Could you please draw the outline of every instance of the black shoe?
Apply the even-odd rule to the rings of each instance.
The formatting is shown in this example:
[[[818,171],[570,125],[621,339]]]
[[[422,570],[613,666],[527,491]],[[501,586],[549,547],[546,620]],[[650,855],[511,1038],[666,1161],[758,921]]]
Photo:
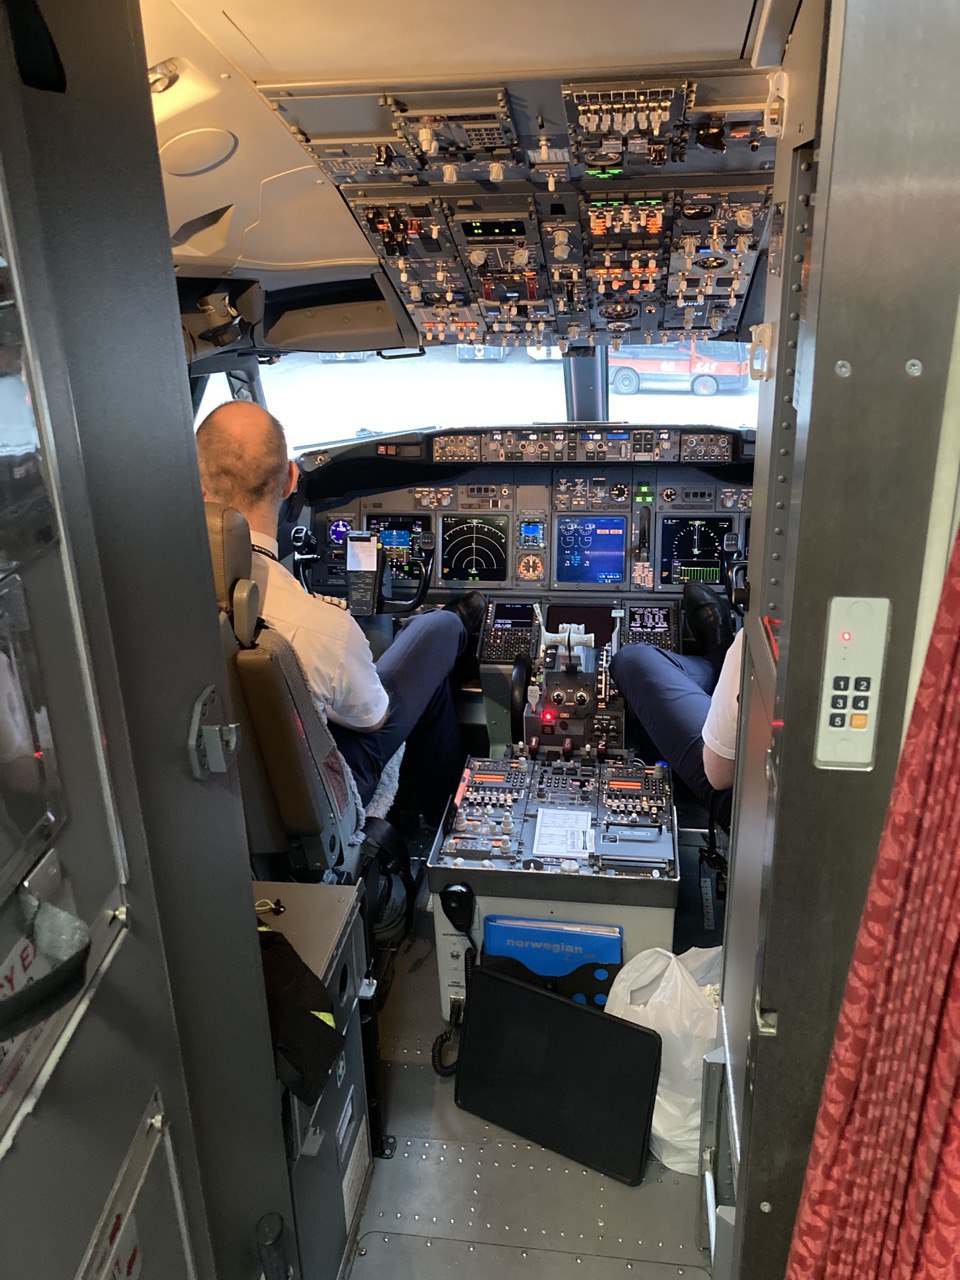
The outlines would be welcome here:
[[[691,630],[704,656],[719,666],[734,637],[734,633],[730,609],[715,591],[701,583],[687,581],[684,586],[682,599],[686,617]]]
[[[449,600],[444,606],[445,610],[456,613],[462,622],[467,633],[468,637],[478,634],[486,615],[487,602],[485,596],[478,591],[469,591],[455,599]]]

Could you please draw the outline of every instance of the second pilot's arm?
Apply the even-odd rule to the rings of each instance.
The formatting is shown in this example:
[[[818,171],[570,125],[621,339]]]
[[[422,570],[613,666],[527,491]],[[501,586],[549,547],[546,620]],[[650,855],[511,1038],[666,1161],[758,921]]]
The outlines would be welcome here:
[[[702,730],[704,771],[711,786],[720,792],[732,787],[734,779],[739,706],[739,695],[742,661],[743,633],[741,629],[726,653],[721,671],[711,699],[710,708]]]

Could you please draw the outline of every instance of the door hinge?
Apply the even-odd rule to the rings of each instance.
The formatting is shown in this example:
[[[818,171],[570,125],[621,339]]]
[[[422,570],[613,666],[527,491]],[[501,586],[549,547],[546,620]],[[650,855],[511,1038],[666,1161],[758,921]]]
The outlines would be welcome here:
[[[223,704],[214,686],[208,686],[199,695],[192,710],[187,745],[192,774],[198,780],[204,780],[212,774],[225,774],[231,767],[236,757],[240,739],[240,724],[225,721]]]

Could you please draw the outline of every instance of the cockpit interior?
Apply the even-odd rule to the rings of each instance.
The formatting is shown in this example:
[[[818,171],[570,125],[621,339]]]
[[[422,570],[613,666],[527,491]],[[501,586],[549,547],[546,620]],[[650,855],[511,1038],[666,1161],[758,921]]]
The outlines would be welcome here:
[[[834,1203],[887,1175],[842,1178],[830,1127],[851,1041],[853,986],[905,791],[904,768],[937,679],[930,665],[952,596],[941,593],[958,518],[956,257],[928,258],[960,204],[948,93],[957,43],[929,0],[911,17],[890,0],[609,0],[589,14],[580,3],[337,7],[321,0],[89,0],[0,2],[0,669],[0,1114],[0,1235],[24,1280],[480,1280],[495,1273],[560,1280],[787,1280],[941,1273],[856,1269],[857,1248],[818,1240]],[[933,1043],[913,1021],[897,1042]]]

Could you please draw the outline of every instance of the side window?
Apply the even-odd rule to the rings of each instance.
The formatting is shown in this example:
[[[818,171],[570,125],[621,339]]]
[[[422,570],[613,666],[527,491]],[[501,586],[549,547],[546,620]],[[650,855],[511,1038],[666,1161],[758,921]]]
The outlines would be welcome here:
[[[195,417],[195,425],[199,424],[213,409],[232,398],[226,374],[222,372],[209,375],[198,410]]]

